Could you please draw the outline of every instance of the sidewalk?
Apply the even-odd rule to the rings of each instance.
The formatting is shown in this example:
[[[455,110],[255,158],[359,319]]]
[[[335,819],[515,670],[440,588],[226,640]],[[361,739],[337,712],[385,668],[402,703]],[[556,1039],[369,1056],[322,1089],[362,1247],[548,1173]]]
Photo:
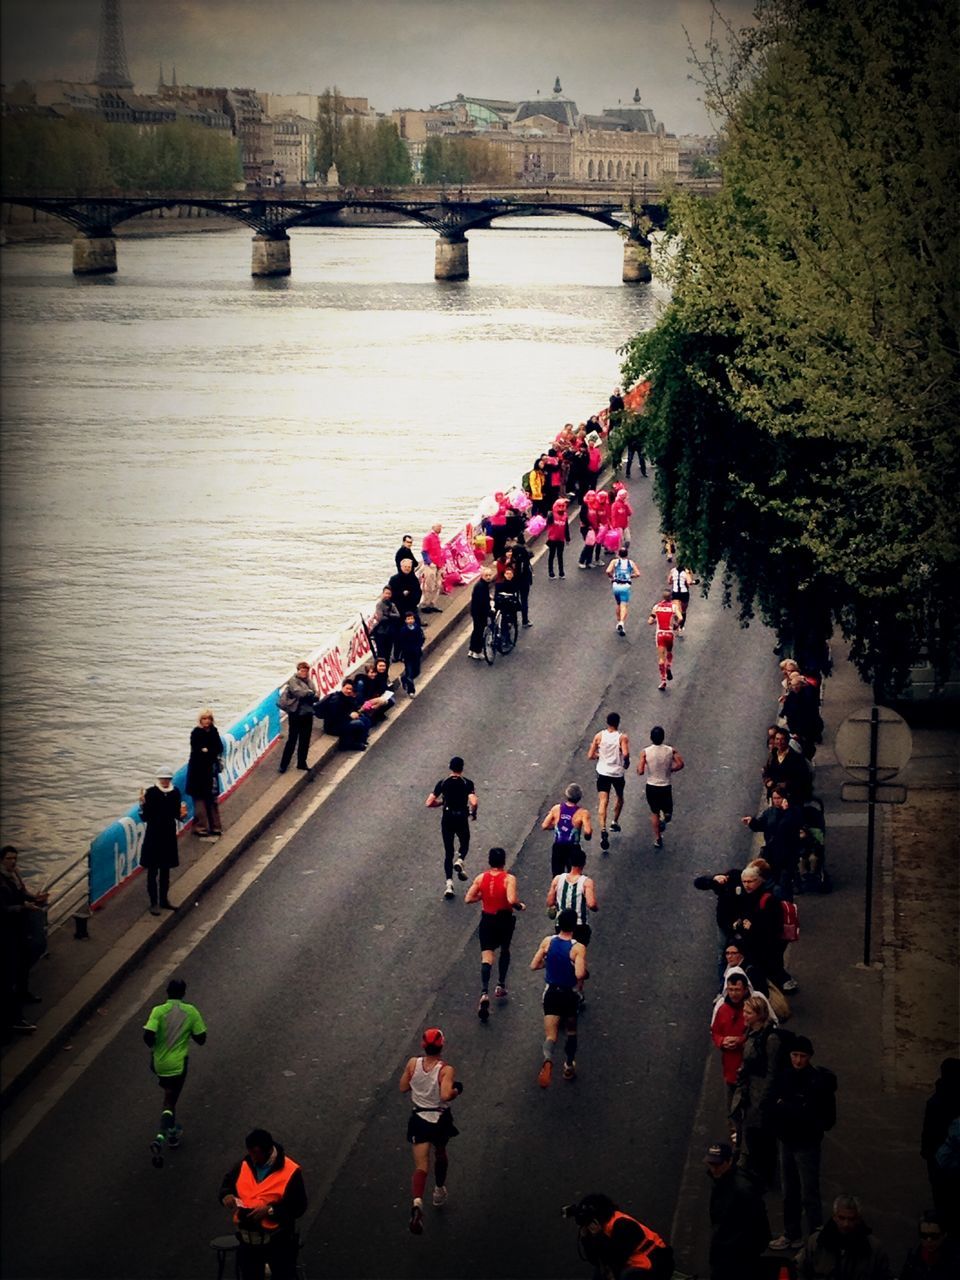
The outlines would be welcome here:
[[[943,1057],[957,1054],[960,1029],[957,926],[960,919],[960,862],[958,858],[958,732],[913,728],[913,759],[897,780],[909,786],[905,806],[878,806],[871,966],[863,966],[866,806],[841,801],[841,785],[848,778],[832,751],[836,730],[845,717],[874,699],[838,645],[834,645],[835,671],[824,687],[824,743],[817,751],[815,788],[826,806],[827,862],[834,884],[833,894],[798,897],[801,938],[791,949],[788,966],[802,989],[791,998],[790,1030],[810,1036],[816,1050],[814,1063],[832,1068],[838,1076],[838,1123],[824,1140],[821,1181],[825,1217],[837,1193],[858,1195],[865,1219],[889,1253],[894,1276],[915,1239],[917,1218],[932,1202],[919,1146],[923,1110]],[[679,1267],[698,1276],[709,1275],[709,1182],[701,1161],[708,1143],[726,1138],[724,1097],[717,1054],[711,1045],[672,1237]],[[765,1198],[773,1236],[782,1231],[782,1197],[774,1191]],[[703,1000],[705,1045],[711,987],[707,982]],[[731,862],[746,861],[747,845]]]
[[[186,835],[179,840],[180,866],[171,873],[171,900],[182,908],[157,918],[149,914],[144,878],[140,873],[125,883],[92,914],[87,940],[74,939],[68,920],[50,936],[50,952],[31,970],[31,986],[43,1003],[26,1007],[26,1014],[37,1023],[37,1031],[8,1041],[0,1051],[0,1106],[5,1106],[67,1042],[74,1029],[89,1017],[132,969],[174,929],[188,907],[202,896],[302,793],[328,762],[340,755],[336,739],[325,735],[317,721],[308,756],[309,770],[276,773],[282,739],[256,764],[250,775],[223,803],[224,836],[215,841]],[[425,655],[438,648],[468,616],[471,587],[460,587],[443,599],[442,612],[426,619]],[[401,693],[389,718],[371,731],[371,744],[402,716],[409,700]],[[533,544],[534,564],[547,548]],[[390,673],[396,678],[402,670],[402,664],[394,663]]]

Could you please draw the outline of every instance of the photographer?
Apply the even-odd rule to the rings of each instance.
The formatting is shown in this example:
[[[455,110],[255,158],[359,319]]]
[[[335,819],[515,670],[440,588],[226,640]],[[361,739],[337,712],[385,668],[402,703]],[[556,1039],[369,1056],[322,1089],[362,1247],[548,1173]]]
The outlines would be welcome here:
[[[581,1256],[594,1265],[593,1280],[625,1280],[629,1277],[647,1280],[669,1280],[674,1270],[673,1250],[660,1236],[631,1216],[621,1211],[613,1201],[604,1194],[593,1193],[562,1209],[563,1216],[573,1218],[579,1226],[578,1248]]]

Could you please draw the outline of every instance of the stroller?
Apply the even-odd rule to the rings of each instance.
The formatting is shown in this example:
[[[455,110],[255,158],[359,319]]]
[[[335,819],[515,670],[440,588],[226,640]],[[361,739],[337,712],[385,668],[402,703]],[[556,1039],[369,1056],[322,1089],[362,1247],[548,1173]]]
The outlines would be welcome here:
[[[813,796],[803,807],[803,817],[800,832],[800,851],[797,870],[797,890],[802,893],[827,893],[831,891],[832,885],[825,863],[825,821],[823,801]]]

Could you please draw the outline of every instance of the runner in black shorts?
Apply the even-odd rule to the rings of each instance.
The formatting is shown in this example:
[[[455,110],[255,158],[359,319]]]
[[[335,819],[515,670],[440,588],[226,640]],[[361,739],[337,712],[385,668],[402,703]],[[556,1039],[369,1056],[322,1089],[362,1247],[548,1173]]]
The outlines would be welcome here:
[[[489,849],[488,860],[490,869],[477,876],[465,895],[465,903],[482,902],[482,911],[478,934],[481,950],[481,993],[477,1014],[484,1024],[489,1018],[489,982],[495,953],[499,950],[498,979],[495,996],[499,1001],[507,998],[506,978],[510,963],[510,946],[516,922],[514,913],[526,909],[517,896],[516,877],[505,871],[506,852],[503,848],[496,847]]]
[[[543,938],[529,966],[534,970],[545,969],[546,983],[543,996],[544,1029],[543,1060],[537,1080],[541,1088],[548,1087],[552,1078],[553,1056],[559,1034],[560,1022],[564,1021],[566,1033],[563,1074],[565,1079],[571,1080],[576,1076],[577,1018],[579,1003],[577,983],[586,977],[586,951],[582,944],[574,939],[573,930],[577,923],[576,912],[566,908],[557,918],[558,933]]]
[[[671,780],[673,774],[684,768],[684,759],[672,745],[664,743],[665,733],[663,727],[658,725],[650,730],[650,744],[641,752],[637,767],[638,774],[646,777],[646,796],[651,815],[651,822],[654,838],[654,847],[660,850],[663,846],[663,832],[673,816],[673,796]]]
[[[444,848],[444,871],[445,883],[444,898],[451,899],[455,896],[452,877],[455,869],[460,880],[464,881],[468,878],[463,866],[463,861],[468,854],[470,839],[469,820],[477,818],[478,802],[473,781],[463,776],[464,762],[460,756],[454,756],[449,763],[450,773],[447,778],[440,780],[426,799],[426,806],[433,808],[442,807],[441,832]],[[455,840],[459,845],[459,850],[455,851]]]

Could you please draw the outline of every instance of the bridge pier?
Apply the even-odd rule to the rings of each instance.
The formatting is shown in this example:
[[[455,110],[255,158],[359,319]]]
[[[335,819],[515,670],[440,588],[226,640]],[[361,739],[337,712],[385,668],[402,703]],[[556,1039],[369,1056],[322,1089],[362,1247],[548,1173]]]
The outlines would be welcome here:
[[[73,273],[78,275],[115,273],[117,269],[116,240],[112,235],[98,235],[88,236],[80,234],[73,239]]]
[[[252,276],[257,277],[270,277],[289,276],[291,272],[290,241],[285,233],[279,236],[258,233],[253,237],[252,258]]]
[[[649,244],[639,240],[629,238],[624,241],[623,269],[622,279],[624,283],[648,282],[653,278],[649,262]]]
[[[442,236],[436,241],[435,264],[435,279],[452,280],[467,279],[469,275],[468,244],[465,238],[453,239]]]

